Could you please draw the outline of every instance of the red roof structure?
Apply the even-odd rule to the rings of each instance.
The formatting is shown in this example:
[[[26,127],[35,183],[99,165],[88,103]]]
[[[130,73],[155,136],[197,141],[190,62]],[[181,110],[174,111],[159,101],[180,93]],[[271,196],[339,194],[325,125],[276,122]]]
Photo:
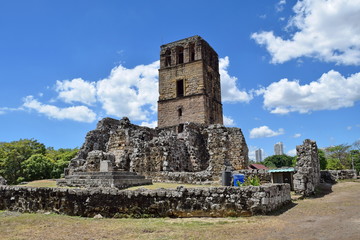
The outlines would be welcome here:
[[[264,169],[266,170],[269,169],[265,166],[261,164],[250,164],[249,167],[249,169]]]

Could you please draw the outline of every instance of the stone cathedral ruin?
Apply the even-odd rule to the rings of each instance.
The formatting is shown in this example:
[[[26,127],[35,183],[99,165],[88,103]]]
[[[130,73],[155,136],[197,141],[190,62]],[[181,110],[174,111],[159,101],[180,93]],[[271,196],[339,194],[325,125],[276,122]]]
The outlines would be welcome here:
[[[217,181],[226,166],[236,170],[247,168],[248,162],[248,149],[241,129],[224,127],[223,120],[218,55],[207,42],[197,35],[185,39],[162,45],[160,53],[158,116],[158,127],[154,129],[135,125],[130,122],[126,117],[120,120],[106,118],[99,121],[95,130],[89,132],[78,154],[70,163],[65,172],[65,180],[58,180],[58,185],[93,187],[99,186],[123,188],[134,185],[151,184],[150,178],[160,181],[197,182]]]
[[[120,120],[105,118],[98,122],[97,127],[86,135],[85,142],[76,156],[65,170],[65,179],[58,179],[57,184],[61,186],[88,187],[101,187],[94,189],[38,188],[11,186],[0,186],[0,210],[16,210],[22,212],[32,212],[47,211],[87,217],[101,216],[114,217],[144,216],[149,217],[224,217],[247,216],[257,214],[267,214],[291,202],[291,185],[283,182],[244,187],[217,187],[187,188],[180,186],[175,189],[165,189],[161,188],[152,190],[141,188],[133,191],[121,190],[130,186],[150,184],[154,181],[188,183],[207,183],[219,180],[224,169],[231,169],[233,173],[240,172],[249,177],[257,175],[263,182],[269,182],[270,172],[260,169],[243,170],[248,167],[248,149],[241,129],[224,127],[223,122],[218,56],[208,43],[198,35],[161,46],[159,77],[158,124],[156,129],[134,125],[125,117]],[[297,147],[297,160],[293,184],[295,193],[305,196],[313,196],[319,183],[321,174],[331,178],[332,172],[320,170],[316,141],[307,139]],[[7,183],[0,176],[0,185]]]

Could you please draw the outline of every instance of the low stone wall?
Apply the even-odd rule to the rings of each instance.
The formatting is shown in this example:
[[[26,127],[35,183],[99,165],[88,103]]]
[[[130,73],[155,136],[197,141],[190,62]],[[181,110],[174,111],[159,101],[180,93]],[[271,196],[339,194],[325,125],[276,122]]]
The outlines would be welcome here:
[[[207,184],[217,183],[221,184],[221,180],[216,179],[221,179],[221,175],[219,175],[214,178],[212,173],[208,171],[203,171],[199,172],[159,172],[148,176],[152,178],[153,182],[160,182],[177,183],[200,184],[206,185]],[[271,174],[267,170],[263,169],[245,169],[241,170],[233,171],[232,174],[244,174],[245,178],[250,177],[252,178],[256,176],[258,177],[262,183],[271,183]]]
[[[244,174],[245,176],[245,178],[251,177],[252,178],[256,176],[260,179],[261,182],[266,183],[264,182],[270,183],[271,181],[271,173],[268,172],[268,170],[262,169],[246,169],[242,170],[239,170],[232,173],[234,174],[238,173],[240,174]]]
[[[140,189],[135,191],[111,189],[101,189],[97,188],[91,189],[44,188],[19,187],[15,186],[0,186],[0,210],[6,210],[24,212],[50,212],[87,217],[93,217],[99,213],[104,217],[216,217],[245,216],[257,214],[266,214],[281,207],[286,204],[291,202],[290,189],[290,185],[286,184],[268,184],[263,186],[235,187],[187,188],[181,187],[174,189],[162,189],[152,190]]]
[[[356,170],[322,170],[321,173],[321,181],[324,182],[331,183],[335,183],[338,181],[336,180],[352,179],[356,179],[357,177]]]

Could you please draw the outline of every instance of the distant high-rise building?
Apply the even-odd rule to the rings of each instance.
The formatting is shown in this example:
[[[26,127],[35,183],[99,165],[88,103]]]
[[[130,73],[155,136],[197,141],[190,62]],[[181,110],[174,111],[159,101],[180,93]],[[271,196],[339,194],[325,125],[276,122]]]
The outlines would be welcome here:
[[[274,149],[275,155],[282,155],[284,154],[283,147],[283,143],[281,142],[279,142],[274,145]]]
[[[262,149],[258,149],[255,151],[256,161],[257,162],[262,162],[263,158],[262,160]]]

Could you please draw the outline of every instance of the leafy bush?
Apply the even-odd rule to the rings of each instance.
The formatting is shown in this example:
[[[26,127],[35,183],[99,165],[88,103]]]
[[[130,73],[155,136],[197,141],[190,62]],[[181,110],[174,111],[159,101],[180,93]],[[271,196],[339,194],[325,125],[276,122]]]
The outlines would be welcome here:
[[[237,181],[237,185],[240,186],[260,186],[261,184],[261,182],[258,176],[250,177],[250,175],[244,182],[244,183],[239,182],[241,181]]]

